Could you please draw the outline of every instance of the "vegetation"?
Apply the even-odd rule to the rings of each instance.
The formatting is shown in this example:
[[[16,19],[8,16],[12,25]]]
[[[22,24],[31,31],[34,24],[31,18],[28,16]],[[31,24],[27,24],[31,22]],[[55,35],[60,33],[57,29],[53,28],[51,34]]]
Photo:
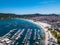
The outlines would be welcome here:
[[[60,33],[59,33],[55,30],[51,30],[51,28],[47,29],[50,30],[50,31],[55,38],[57,39],[57,43],[60,44]]]
[[[52,28],[48,28],[48,30],[52,30]]]
[[[57,32],[54,30],[51,31],[52,35],[54,35],[55,38],[57,38]]]
[[[57,38],[57,41],[59,45],[60,43],[60,33]]]
[[[33,14],[29,14],[19,15],[8,13],[0,13],[0,20],[1,18],[5,19],[16,18],[24,18],[31,19],[29,18],[34,17],[45,16],[59,16],[55,14],[47,14],[49,15],[45,14],[37,14],[39,13]]]

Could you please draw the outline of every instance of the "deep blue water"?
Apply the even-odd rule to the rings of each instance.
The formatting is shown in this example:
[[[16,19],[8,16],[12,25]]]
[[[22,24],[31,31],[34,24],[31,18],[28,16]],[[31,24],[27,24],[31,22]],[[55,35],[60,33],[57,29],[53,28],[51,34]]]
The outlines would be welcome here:
[[[23,40],[28,29],[32,29],[33,30],[32,33],[30,41],[31,44],[29,45],[32,45],[33,41],[34,33],[34,29],[35,29],[39,30],[37,29],[42,30],[40,32],[41,36],[43,34],[43,30],[41,29],[42,28],[37,25],[33,23],[23,19],[12,19],[8,20],[0,20],[0,37],[4,35],[10,31],[10,30],[15,29],[19,30],[20,29],[25,29],[25,30],[22,37],[19,38],[16,42],[18,41],[20,45]],[[15,33],[16,32],[12,33],[12,35],[10,37]],[[15,27],[15,25],[16,25],[16,26]]]
[[[20,19],[12,19],[10,20],[0,20],[0,36],[2,36],[8,32],[9,31],[13,29],[14,29],[18,28],[16,29],[21,28],[21,29],[25,28],[30,29],[28,28],[33,29],[42,29],[40,27],[36,27],[38,26],[26,20]],[[18,26],[15,26],[16,25]],[[42,32],[41,31],[41,33],[42,33]]]

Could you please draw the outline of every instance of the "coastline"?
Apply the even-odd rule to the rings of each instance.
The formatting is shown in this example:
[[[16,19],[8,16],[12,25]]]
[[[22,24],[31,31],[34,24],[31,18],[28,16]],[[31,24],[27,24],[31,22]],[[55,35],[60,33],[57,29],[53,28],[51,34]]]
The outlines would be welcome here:
[[[57,39],[55,39],[55,37],[53,37],[53,36],[50,32],[46,27],[51,27],[51,25],[50,24],[44,23],[44,22],[36,21],[34,22],[33,20],[29,20],[31,22],[35,24],[36,24],[41,27],[43,30],[45,35],[44,45],[47,45],[51,43],[48,40],[51,39],[51,38],[55,40],[55,42],[57,42]],[[27,19],[28,20],[28,19]]]

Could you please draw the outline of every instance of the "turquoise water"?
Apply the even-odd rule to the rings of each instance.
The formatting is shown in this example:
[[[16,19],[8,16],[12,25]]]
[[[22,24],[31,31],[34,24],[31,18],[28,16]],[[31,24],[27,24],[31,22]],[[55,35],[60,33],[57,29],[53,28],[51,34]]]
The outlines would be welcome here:
[[[17,29],[17,30],[21,29],[25,29],[25,30],[22,37],[17,40],[16,43],[18,41],[20,45],[23,40],[28,29],[32,29],[33,31],[32,30],[31,41],[30,39],[31,43],[30,41],[31,44],[29,45],[34,45],[32,44],[34,35],[34,29],[40,30],[39,34],[40,33],[41,36],[43,34],[43,30],[41,29],[42,28],[37,25],[33,23],[23,19],[12,19],[8,20],[0,20],[0,37],[3,36],[11,30],[13,29]],[[14,34],[13,32],[12,35]]]

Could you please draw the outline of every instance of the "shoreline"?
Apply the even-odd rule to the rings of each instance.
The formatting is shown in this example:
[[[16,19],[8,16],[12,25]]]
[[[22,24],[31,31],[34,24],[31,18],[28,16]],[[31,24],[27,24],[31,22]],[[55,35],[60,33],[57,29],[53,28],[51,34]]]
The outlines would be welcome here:
[[[51,25],[47,23],[41,22],[40,21],[35,21],[35,22],[33,20],[29,20],[31,22],[38,25],[38,26],[40,26],[43,30],[44,31],[44,34],[45,36],[44,35],[45,39],[44,39],[44,45],[47,45],[51,43],[48,40],[52,38],[55,40],[56,43],[57,41],[55,37],[54,38],[50,31],[46,27],[51,27]],[[28,19],[27,19],[28,20]]]

